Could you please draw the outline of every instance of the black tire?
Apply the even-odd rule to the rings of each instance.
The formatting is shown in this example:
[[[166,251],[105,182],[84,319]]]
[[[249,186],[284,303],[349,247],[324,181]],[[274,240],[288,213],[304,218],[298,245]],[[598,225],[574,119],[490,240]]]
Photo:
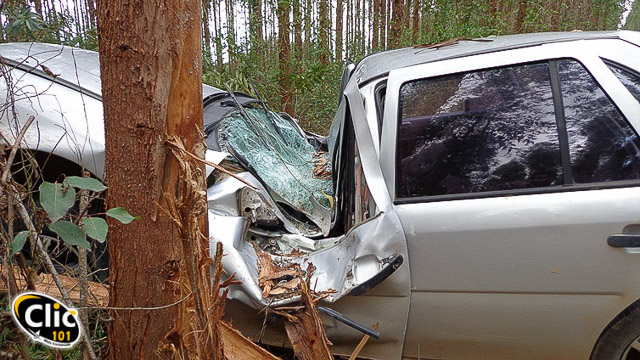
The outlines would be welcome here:
[[[640,360],[640,302],[636,302],[617,317],[611,323],[604,331],[597,342],[592,353],[591,360]]]

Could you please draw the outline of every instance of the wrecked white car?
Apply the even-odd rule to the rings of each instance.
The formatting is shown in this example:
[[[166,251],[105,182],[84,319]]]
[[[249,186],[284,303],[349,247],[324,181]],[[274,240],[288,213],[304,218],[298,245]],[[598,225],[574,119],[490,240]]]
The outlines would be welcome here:
[[[350,353],[362,336],[370,324],[380,322],[379,339],[368,343],[360,356],[383,359],[418,358],[493,358],[634,359],[640,356],[640,150],[640,33],[628,32],[577,33],[523,34],[394,50],[370,56],[345,69],[339,107],[327,139],[303,132],[293,118],[270,111],[258,97],[205,87],[204,109],[207,158],[238,177],[210,168],[208,178],[210,241],[224,243],[224,269],[243,283],[231,287],[227,312],[236,327],[268,344],[283,345],[285,337],[276,325],[261,329],[264,322],[279,321],[256,311],[262,307],[286,304],[298,300],[286,272],[266,282],[259,276],[261,259],[267,258],[284,269],[290,264],[313,265],[311,288],[323,295],[328,307],[344,315],[324,318],[327,334],[336,353]],[[77,163],[79,158],[98,178],[102,175],[104,154],[97,54],[68,48],[40,59],[59,77],[52,79],[33,67],[24,68],[25,59],[54,51],[52,45],[2,44],[0,54],[29,76],[18,77],[35,88],[56,90],[58,102],[20,105],[19,116],[54,112],[48,130],[32,136],[34,148]],[[85,100],[93,118],[87,127],[82,109],[59,110],[62,96]],[[58,130],[60,118],[71,126],[76,141],[87,144],[80,153],[65,144],[67,133]]]

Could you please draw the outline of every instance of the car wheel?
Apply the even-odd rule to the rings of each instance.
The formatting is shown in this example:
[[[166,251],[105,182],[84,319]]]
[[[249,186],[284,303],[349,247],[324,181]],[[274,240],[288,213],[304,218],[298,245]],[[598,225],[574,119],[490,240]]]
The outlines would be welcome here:
[[[591,359],[596,360],[640,360],[640,303],[637,302],[623,312],[608,326],[600,337],[594,348]]]

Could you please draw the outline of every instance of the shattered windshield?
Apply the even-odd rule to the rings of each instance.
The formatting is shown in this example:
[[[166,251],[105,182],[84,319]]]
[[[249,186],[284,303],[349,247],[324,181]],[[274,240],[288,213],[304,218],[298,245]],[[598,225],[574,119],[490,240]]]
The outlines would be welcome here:
[[[220,148],[229,152],[244,166],[255,174],[260,179],[276,202],[290,215],[302,221],[309,220],[319,227],[324,234],[329,232],[333,203],[333,189],[329,157],[327,153],[318,151],[308,142],[304,133],[290,121],[284,119],[273,111],[268,112],[263,109],[245,107],[243,112],[237,110],[229,113],[220,123],[217,133],[217,138]]]

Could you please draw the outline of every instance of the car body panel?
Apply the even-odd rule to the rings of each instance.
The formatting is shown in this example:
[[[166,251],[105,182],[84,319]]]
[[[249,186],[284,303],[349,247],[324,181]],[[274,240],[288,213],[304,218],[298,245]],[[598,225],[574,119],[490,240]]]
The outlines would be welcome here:
[[[622,232],[626,225],[639,223],[640,215],[640,190],[638,180],[619,184],[622,188],[600,189],[557,189],[553,193],[493,195],[478,194],[472,199],[454,196],[429,202],[395,203],[406,234],[411,261],[412,303],[404,351],[404,357],[451,358],[587,358],[602,331],[615,316],[640,297],[640,264],[635,253],[609,247],[606,240],[609,235]],[[638,70],[639,47],[616,40],[601,39],[554,43],[413,66],[391,71],[388,76],[380,160],[390,194],[394,197],[398,95],[403,83],[415,79],[550,59],[573,58],[583,64],[637,131],[640,127],[640,104],[600,59],[599,55]]]

